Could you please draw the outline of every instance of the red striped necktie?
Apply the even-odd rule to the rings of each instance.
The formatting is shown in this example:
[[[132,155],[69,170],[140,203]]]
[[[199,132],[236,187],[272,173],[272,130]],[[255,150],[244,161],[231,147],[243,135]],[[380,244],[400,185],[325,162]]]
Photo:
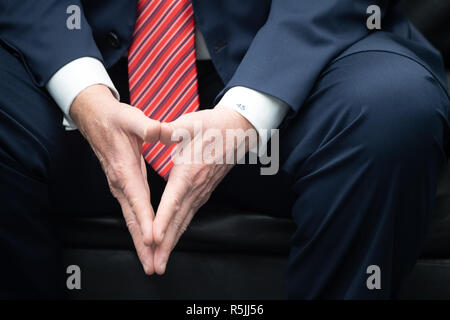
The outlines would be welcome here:
[[[198,110],[199,105],[196,64],[193,8],[190,0],[138,0],[138,11],[134,34],[128,57],[128,65],[130,96],[130,103],[141,110],[149,117],[156,120],[167,122],[173,121],[183,114]],[[142,152],[145,159],[157,173],[167,180],[172,166],[171,153],[175,145],[167,147],[159,143],[143,143]]]

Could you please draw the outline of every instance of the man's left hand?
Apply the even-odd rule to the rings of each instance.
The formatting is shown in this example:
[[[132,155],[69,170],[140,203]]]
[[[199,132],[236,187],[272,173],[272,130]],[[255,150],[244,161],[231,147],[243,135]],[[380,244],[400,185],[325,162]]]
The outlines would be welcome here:
[[[230,108],[223,106],[218,106],[213,109],[200,111],[183,115],[175,121],[161,124],[161,142],[168,145],[178,142],[182,145],[184,156],[175,161],[154,220],[153,234],[156,247],[154,254],[154,265],[156,273],[163,274],[171,252],[186,229],[195,214],[201,206],[205,204],[216,187],[231,169],[238,159],[231,161],[240,152],[239,148],[245,148],[244,155],[252,144],[252,139],[237,139],[237,143],[226,139],[228,130],[236,130],[242,132],[253,132],[257,135],[251,123],[246,120],[241,114]],[[174,136],[180,135],[180,132],[184,134],[183,141],[177,140],[173,141]],[[194,161],[196,157],[200,156],[200,161]],[[188,132],[190,139],[185,139]],[[219,134],[223,138],[216,138]],[[209,155],[205,158],[205,153]],[[191,155],[186,157],[186,153]]]

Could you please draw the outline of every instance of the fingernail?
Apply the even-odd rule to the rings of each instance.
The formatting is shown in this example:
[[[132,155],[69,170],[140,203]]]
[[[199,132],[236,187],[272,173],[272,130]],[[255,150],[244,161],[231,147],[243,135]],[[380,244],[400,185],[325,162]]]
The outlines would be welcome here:
[[[162,232],[160,237],[161,241],[164,239],[165,233],[166,232]]]
[[[166,262],[164,262],[160,264],[161,272],[165,272],[166,264]]]
[[[148,266],[144,264],[142,265],[144,270],[145,274],[150,275],[152,273],[148,267],[146,267]]]

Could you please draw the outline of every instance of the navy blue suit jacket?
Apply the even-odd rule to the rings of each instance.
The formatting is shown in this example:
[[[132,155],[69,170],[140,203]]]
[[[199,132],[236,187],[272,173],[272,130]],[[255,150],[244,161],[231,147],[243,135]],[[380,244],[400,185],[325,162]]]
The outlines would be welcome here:
[[[202,32],[215,65],[227,88],[240,85],[270,94],[286,102],[295,111],[300,108],[324,67],[339,56],[365,50],[383,50],[405,55],[418,61],[434,73],[445,88],[445,76],[443,72],[441,57],[396,9],[397,1],[391,0],[193,0],[196,23]],[[37,85],[43,86],[58,69],[72,60],[85,56],[95,57],[103,61],[107,68],[117,62],[126,52],[131,42],[136,16],[137,0],[0,0],[0,41],[18,53]],[[372,32],[366,28],[367,6],[377,4],[382,10],[382,28],[385,32]],[[70,30],[66,27],[67,7],[74,4],[82,7],[81,30]]]

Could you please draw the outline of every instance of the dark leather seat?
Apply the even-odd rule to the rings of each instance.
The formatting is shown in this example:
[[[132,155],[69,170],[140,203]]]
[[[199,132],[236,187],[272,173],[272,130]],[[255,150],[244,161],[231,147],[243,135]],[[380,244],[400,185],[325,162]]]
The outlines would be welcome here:
[[[422,257],[432,259],[439,259],[445,257],[450,258],[450,166],[448,166],[442,175],[440,183],[438,187],[436,199],[436,208],[429,228],[428,237],[422,252]]]
[[[271,217],[257,212],[242,211],[238,208],[231,208],[227,205],[215,204],[214,209],[204,209],[198,214],[177,246],[168,266],[166,275],[147,277],[141,268],[130,237],[122,218],[118,215],[98,218],[64,219],[59,228],[65,248],[64,252],[65,264],[78,264],[82,271],[82,290],[70,291],[73,298],[191,299],[229,298],[272,299],[284,298],[285,286],[285,271],[290,239],[295,227],[291,220]],[[435,299],[450,298],[450,165],[443,173],[437,192],[437,201],[427,240],[417,265],[404,283],[400,298],[412,298]],[[450,47],[443,29],[450,10],[450,4],[446,0],[429,2],[408,0],[403,3],[406,11],[417,25],[447,57]]]
[[[246,212],[233,208],[222,207],[213,211],[206,209],[199,212],[180,241],[168,264],[166,275],[149,277],[145,276],[134,251],[134,247],[123,219],[119,216],[96,218],[63,219],[59,229],[65,248],[65,261],[67,265],[75,264],[80,266],[82,273],[82,290],[70,292],[73,298],[81,298],[190,299],[228,298],[267,299],[283,298],[285,290],[284,269],[288,254],[290,237],[296,227],[291,220],[272,217],[253,212]]]

